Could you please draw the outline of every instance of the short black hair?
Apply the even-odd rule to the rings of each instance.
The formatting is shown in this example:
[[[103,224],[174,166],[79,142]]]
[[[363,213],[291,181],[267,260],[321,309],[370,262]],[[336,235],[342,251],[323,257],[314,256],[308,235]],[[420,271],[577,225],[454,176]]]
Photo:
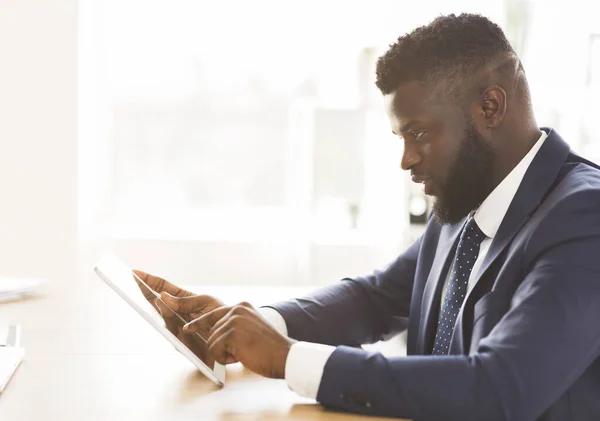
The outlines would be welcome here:
[[[444,84],[446,90],[454,91],[460,81],[467,81],[485,66],[502,57],[517,57],[501,28],[486,17],[476,14],[463,13],[458,16],[452,14],[438,17],[427,25],[419,27],[401,37],[378,59],[376,69],[376,85],[384,95],[391,93],[404,83],[415,80]],[[518,66],[522,69],[519,61]]]

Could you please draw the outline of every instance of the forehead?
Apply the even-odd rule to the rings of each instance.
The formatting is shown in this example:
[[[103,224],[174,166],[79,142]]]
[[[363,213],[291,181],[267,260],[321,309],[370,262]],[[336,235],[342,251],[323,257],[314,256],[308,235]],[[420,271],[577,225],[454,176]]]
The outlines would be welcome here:
[[[418,122],[424,124],[430,124],[442,122],[447,118],[452,111],[450,104],[445,101],[440,95],[433,95],[431,91],[422,83],[418,81],[412,81],[401,85],[393,92],[384,96],[385,108],[391,123],[393,132],[398,133],[401,127],[411,122]]]

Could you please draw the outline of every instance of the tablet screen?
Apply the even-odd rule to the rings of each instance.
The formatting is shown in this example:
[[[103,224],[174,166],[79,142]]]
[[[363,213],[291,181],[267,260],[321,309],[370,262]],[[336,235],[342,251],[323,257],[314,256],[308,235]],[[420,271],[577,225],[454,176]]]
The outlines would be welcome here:
[[[158,294],[149,287],[122,261],[112,253],[107,253],[94,268],[97,274],[110,286],[132,307],[147,321],[152,325],[201,371],[214,382],[219,385],[223,385],[225,378],[225,366],[206,359],[202,350],[206,344],[199,334],[193,341],[199,345],[195,353],[168,330],[162,317],[144,296],[143,289],[160,299]],[[180,319],[185,322],[178,313],[172,312]]]

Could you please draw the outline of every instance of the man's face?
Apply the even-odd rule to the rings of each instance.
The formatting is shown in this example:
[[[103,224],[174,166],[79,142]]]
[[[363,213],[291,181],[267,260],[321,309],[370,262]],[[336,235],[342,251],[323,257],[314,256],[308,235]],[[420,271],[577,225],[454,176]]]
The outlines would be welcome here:
[[[404,140],[404,151],[401,162],[401,169],[410,170],[414,182],[422,183],[425,194],[435,197],[433,211],[440,224],[455,224],[470,212],[478,207],[494,188],[492,179],[495,156],[491,147],[476,130],[471,122],[471,118],[456,104],[442,98],[436,99],[429,98],[423,85],[416,81],[401,85],[395,92],[385,96],[386,108],[393,132]]]

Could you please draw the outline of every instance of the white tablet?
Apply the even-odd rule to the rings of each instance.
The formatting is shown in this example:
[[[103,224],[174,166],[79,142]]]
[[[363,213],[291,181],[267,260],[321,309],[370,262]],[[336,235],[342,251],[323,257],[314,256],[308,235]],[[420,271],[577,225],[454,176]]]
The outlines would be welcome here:
[[[225,375],[226,371],[225,366],[215,362],[212,368],[204,362],[173,334],[166,327],[163,319],[146,299],[137,284],[136,280],[146,286],[148,290],[152,291],[127,265],[111,252],[105,254],[95,266],[94,270],[99,277],[106,283],[148,322],[170,342],[179,351],[193,363],[201,372],[218,386],[223,386],[225,381]]]

